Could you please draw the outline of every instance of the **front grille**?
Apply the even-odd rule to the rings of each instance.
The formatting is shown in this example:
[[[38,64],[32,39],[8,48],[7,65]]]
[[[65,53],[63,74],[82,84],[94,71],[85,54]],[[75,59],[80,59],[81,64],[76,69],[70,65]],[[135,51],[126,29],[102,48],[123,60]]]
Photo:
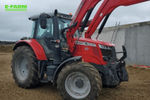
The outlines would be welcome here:
[[[111,49],[107,50],[109,49],[101,49],[101,51],[103,55],[104,56],[109,57],[113,57],[112,50]]]
[[[103,57],[104,60],[107,61],[114,59],[116,59],[115,47],[110,47],[106,46],[102,48],[101,49],[101,50]]]

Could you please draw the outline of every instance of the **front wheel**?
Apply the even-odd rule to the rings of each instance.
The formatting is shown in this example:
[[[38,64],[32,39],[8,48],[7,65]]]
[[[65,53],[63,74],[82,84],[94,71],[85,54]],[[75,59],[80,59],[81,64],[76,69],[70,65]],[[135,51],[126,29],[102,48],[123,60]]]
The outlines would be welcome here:
[[[75,63],[68,65],[65,66],[59,74],[58,76],[57,83],[57,87],[60,93],[65,100],[96,100],[99,95],[100,95],[102,87],[102,83],[100,75],[96,68],[90,64],[81,62],[77,63]]]

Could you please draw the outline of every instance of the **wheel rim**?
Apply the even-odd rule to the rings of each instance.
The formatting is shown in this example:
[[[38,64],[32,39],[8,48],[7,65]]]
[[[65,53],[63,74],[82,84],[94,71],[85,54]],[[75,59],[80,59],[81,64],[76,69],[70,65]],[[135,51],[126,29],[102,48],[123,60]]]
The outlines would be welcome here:
[[[68,94],[72,97],[76,99],[82,99],[89,95],[91,89],[91,85],[89,80],[87,76],[80,72],[73,72],[71,73],[67,76],[67,77],[65,81],[65,88]]]
[[[16,73],[18,78],[23,81],[24,80],[26,80],[28,76],[29,72],[28,68],[26,67],[28,66],[28,62],[27,58],[23,57],[18,57],[18,59],[16,63]]]

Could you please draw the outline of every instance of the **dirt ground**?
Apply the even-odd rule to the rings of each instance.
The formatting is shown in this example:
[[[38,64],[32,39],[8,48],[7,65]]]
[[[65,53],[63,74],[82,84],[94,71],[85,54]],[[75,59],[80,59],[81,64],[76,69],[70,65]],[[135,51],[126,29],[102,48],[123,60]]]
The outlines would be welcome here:
[[[49,84],[44,84],[41,86],[37,88],[33,89],[24,89],[20,88],[15,84],[13,79],[12,77],[10,65],[11,65],[11,53],[2,53],[1,51],[0,56],[0,100],[62,100],[58,93],[57,89]],[[150,100],[150,70],[148,69],[142,69],[138,68],[128,67],[129,77],[130,77],[129,82],[123,83],[118,87],[116,88],[104,88],[101,95],[98,100]]]

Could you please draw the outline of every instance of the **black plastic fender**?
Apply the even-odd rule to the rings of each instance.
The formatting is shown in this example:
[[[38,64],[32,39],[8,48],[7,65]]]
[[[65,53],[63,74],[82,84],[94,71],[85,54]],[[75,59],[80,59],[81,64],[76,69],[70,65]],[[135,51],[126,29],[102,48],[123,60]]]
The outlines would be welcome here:
[[[76,57],[72,57],[67,59],[60,64],[56,69],[53,75],[52,83],[54,83],[55,84],[57,77],[59,73],[66,63],[74,62],[79,61],[81,61],[81,58],[83,57],[79,56],[74,56]]]

